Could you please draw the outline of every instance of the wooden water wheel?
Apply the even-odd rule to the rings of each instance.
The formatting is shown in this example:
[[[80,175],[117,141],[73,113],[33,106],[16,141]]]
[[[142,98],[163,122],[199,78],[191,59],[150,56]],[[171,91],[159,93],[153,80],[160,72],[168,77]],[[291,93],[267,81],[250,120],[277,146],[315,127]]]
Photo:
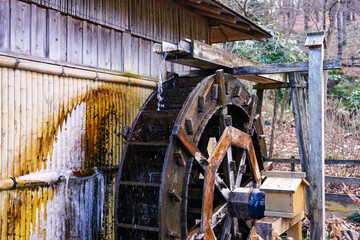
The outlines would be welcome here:
[[[127,137],[127,141],[120,166],[117,184],[116,211],[116,239],[234,239],[245,239],[250,230],[246,220],[248,216],[247,209],[243,212],[233,209],[231,202],[235,191],[247,186],[259,187],[261,183],[260,172],[263,168],[263,158],[266,151],[260,119],[255,113],[256,105],[256,96],[249,93],[239,80],[218,70],[216,74],[205,78],[181,78],[173,77],[165,83],[162,95],[161,109],[157,112],[157,90],[148,98],[137,117]]]

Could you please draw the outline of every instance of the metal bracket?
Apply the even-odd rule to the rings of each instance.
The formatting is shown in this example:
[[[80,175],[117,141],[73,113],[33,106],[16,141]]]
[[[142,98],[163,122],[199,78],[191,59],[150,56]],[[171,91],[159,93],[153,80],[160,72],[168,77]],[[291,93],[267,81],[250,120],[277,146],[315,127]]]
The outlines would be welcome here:
[[[15,57],[15,61],[16,61],[13,69],[16,70],[17,69],[20,62],[18,57]]]
[[[67,75],[65,73],[64,66],[63,65],[59,66],[62,68],[62,71],[60,75],[58,76],[61,77],[67,77]]]

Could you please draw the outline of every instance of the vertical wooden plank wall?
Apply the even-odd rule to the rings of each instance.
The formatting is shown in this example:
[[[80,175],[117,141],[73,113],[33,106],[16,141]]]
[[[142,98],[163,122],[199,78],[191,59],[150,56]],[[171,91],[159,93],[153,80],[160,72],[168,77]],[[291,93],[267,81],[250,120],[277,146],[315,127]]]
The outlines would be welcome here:
[[[159,60],[150,63],[148,59],[160,58],[151,52],[153,43],[162,41],[177,42],[182,39],[187,38],[207,41],[208,37],[208,24],[206,19],[199,16],[185,8],[167,0],[108,0],[104,1],[86,0],[69,1],[65,0],[35,0],[31,1],[9,0],[0,1],[0,50],[29,55],[77,64],[121,71],[127,71],[146,76],[158,76],[158,71],[153,71],[159,67]],[[136,54],[126,55],[126,50],[118,47],[129,39],[123,35],[126,31],[131,37],[130,44],[124,43]],[[184,66],[169,63],[166,70],[183,70]],[[128,70],[126,56],[130,57],[133,67]]]

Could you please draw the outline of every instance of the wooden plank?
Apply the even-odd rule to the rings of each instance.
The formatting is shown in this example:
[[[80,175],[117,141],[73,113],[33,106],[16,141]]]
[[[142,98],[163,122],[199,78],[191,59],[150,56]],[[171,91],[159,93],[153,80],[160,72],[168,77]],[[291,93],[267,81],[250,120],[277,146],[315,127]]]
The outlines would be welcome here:
[[[9,40],[10,32],[10,17],[9,0],[5,1],[0,1],[0,45],[0,49],[5,50],[9,50],[10,44]]]
[[[150,62],[151,70],[151,77],[159,77],[160,65],[162,60],[162,56],[151,51],[151,58]],[[151,49],[153,49],[154,44],[153,40],[151,43]]]
[[[324,137],[324,106],[326,93],[325,91],[323,71],[324,71],[324,63],[323,59],[324,55],[324,46],[315,46],[309,45],[309,62],[308,66],[309,76],[308,80],[309,88],[309,172],[307,173],[310,184],[309,201],[309,212],[311,240],[320,239],[325,239],[325,203],[324,180],[324,146],[325,142]],[[324,33],[320,33],[317,35],[308,35],[308,38],[320,38],[324,39]],[[338,60],[336,64],[340,64]]]
[[[326,165],[360,165],[360,160],[351,160],[335,159],[337,160],[331,159],[326,159],[325,162]],[[270,158],[266,160],[270,162],[283,163],[291,163],[300,164],[300,159],[294,159],[296,158],[290,159],[284,159],[274,158]]]
[[[304,118],[308,117],[306,116],[302,116],[301,107],[300,105],[304,103],[300,100],[299,93],[295,88],[291,89],[291,101],[293,109],[293,113],[295,121],[296,133],[297,140],[302,171],[307,172],[308,172],[309,167],[308,158],[308,151],[305,139],[305,135],[304,132],[309,130],[304,128]],[[290,84],[295,84],[296,82],[295,75],[292,73],[288,75]]]
[[[272,240],[275,236],[275,233],[279,235],[280,235],[286,231],[304,218],[304,212],[303,212],[293,217],[295,218],[281,218],[265,217],[256,222],[256,232],[261,238],[266,239],[270,236]]]
[[[150,47],[150,41],[142,38],[140,38],[139,41],[139,74],[145,76],[150,76],[151,71],[150,66],[150,54],[152,50]]]
[[[111,69],[113,70],[120,71],[124,71],[123,68],[123,63],[122,44],[122,32],[111,29]]]
[[[250,75],[263,74],[272,74],[283,73],[298,72],[302,72],[309,71],[309,62],[305,61],[304,62],[288,63],[271,64],[265,65],[250,66],[234,67],[232,71],[232,74],[236,76]],[[323,62],[322,66],[323,70],[328,70],[337,69],[341,68],[339,59],[330,59],[328,60],[323,60]]]
[[[110,59],[111,61],[111,44],[110,40],[111,32],[109,28],[98,26],[98,67],[101,68],[110,68],[111,64]]]
[[[306,177],[306,173],[304,172],[291,172],[275,171],[268,171],[270,172],[265,172],[265,176],[268,177],[273,177],[290,178],[304,178]]]
[[[360,160],[344,160],[336,159],[338,160],[332,159],[326,159],[325,162],[325,164],[330,165],[338,164],[345,165],[343,164],[348,165],[360,165]]]
[[[134,74],[139,74],[139,38],[134,36],[131,36],[131,54],[130,52],[131,60],[131,69],[132,70],[128,71]]]
[[[258,84],[253,86],[253,89],[271,89],[286,88],[303,87],[307,87],[304,85],[302,85],[294,83],[267,83],[265,84]]]
[[[30,4],[19,1],[11,1],[11,30],[10,28],[11,34],[11,39],[10,50],[13,52],[25,54],[30,54],[30,34],[31,36],[30,29],[31,31],[30,25],[31,21],[30,14],[31,16]]]
[[[181,40],[180,37],[180,32],[179,34],[180,29],[179,16],[179,8],[178,8],[174,6],[173,8],[172,15],[173,19],[173,23],[172,32],[173,32],[172,36],[173,42],[177,42]]]
[[[97,23],[103,24],[105,19],[104,18],[103,13],[104,15],[103,5],[103,1],[97,1],[96,0],[95,5],[96,3],[95,8],[96,6],[95,11],[96,16],[95,18]]]
[[[84,27],[83,34],[83,64],[89,66],[97,67],[98,53],[98,30],[97,25],[84,21],[83,24],[83,29]]]
[[[114,11],[113,21],[113,25],[115,29],[119,29],[120,28],[122,24],[122,20],[123,16],[121,10],[122,12],[121,5],[123,1],[121,0],[118,1],[114,1],[114,7],[113,11]]]
[[[78,19],[67,16],[67,47],[68,45],[67,54],[67,61],[77,64],[82,64],[83,60],[82,50],[83,50],[82,46],[83,34],[83,21]]]
[[[55,60],[66,61],[67,57],[67,31],[67,26],[66,24],[67,20],[66,16],[61,14],[60,12],[49,9],[48,10],[49,14],[48,15],[49,21],[48,19],[49,29],[48,35],[49,41],[49,58]]]
[[[265,192],[286,193],[295,193],[302,181],[302,179],[297,177],[295,178],[288,177],[286,180],[281,176],[276,176],[274,173],[274,176],[268,176],[268,177],[265,181],[260,188],[260,190]],[[276,205],[279,203],[271,203]]]
[[[105,2],[105,20],[107,24],[109,27],[113,27],[114,25],[114,15],[115,15],[119,14],[114,12],[115,8],[115,5],[117,1],[108,0],[106,1]]]
[[[132,52],[132,37],[130,33],[124,32],[122,34],[122,42],[123,60],[123,71],[126,72],[131,72],[132,68],[132,57],[133,59]]]
[[[153,26],[154,30],[153,28],[154,39],[158,40],[162,40],[157,38],[159,38],[159,36],[163,36],[160,34],[162,34],[161,29],[161,25],[162,17],[160,3],[162,2],[155,0],[153,0],[153,9],[154,13]]]
[[[87,5],[87,19],[92,20],[90,21],[94,21],[96,18],[95,6],[96,2],[95,0],[88,0]]]
[[[129,1],[131,0],[121,0],[121,9],[123,10],[122,12],[123,18],[122,23],[122,27],[125,29],[130,29],[129,14],[130,14],[129,11],[129,3],[130,5]]]
[[[47,57],[47,40],[48,42],[46,30],[47,31],[46,25],[47,23],[47,10],[43,8],[37,6],[33,4],[31,4],[31,55],[41,57]]]
[[[325,176],[325,183],[341,184],[341,182],[342,182],[347,185],[355,185],[360,186],[360,178],[341,177],[339,177]]]
[[[347,203],[353,203],[353,200],[346,194],[340,194],[326,193],[325,196],[325,200],[327,201],[331,201]],[[358,196],[356,197],[360,199],[360,196]]]

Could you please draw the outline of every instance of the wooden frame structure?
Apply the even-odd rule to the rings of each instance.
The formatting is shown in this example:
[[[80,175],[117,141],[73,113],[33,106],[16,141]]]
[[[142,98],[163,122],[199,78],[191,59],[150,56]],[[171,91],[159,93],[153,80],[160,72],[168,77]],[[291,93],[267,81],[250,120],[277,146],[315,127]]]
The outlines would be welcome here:
[[[223,59],[231,61],[227,63],[223,62],[219,62],[219,50],[215,50],[210,46],[201,46],[202,50],[206,50],[204,54],[196,54],[199,43],[188,40],[187,42],[182,41],[178,44],[170,44],[164,43],[155,46],[155,51],[161,54],[166,52],[170,52],[170,61],[181,61],[185,66],[188,62],[193,66],[201,62],[198,66],[203,66],[201,70],[192,70],[184,72],[175,72],[180,76],[202,76],[210,74],[216,71],[215,67],[224,69],[224,71],[251,81],[258,82],[256,86],[258,102],[256,112],[261,115],[261,108],[264,89],[291,88],[291,96],[293,107],[296,126],[297,139],[299,147],[300,161],[303,171],[306,172],[307,179],[310,184],[310,188],[307,194],[310,224],[311,226],[311,239],[324,239],[325,229],[325,199],[324,186],[325,182],[324,171],[324,104],[325,100],[324,81],[324,76],[323,72],[327,70],[340,68],[340,61],[336,59],[330,60],[324,60],[323,52],[325,45],[323,32],[309,33],[305,44],[309,49],[309,61],[298,63],[288,63],[265,65],[261,65],[254,63],[250,66],[241,66],[236,63],[239,57],[234,56],[229,53],[225,53]],[[307,117],[306,100],[304,89],[306,86],[304,79],[301,77],[300,72],[308,72],[309,118]],[[287,72],[288,78],[283,78],[277,74],[282,74]]]

